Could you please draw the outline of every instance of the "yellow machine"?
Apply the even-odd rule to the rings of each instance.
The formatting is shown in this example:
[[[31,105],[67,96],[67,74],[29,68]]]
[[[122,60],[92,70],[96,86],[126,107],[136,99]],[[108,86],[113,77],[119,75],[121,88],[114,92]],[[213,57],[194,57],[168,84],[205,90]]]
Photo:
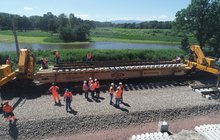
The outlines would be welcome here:
[[[216,68],[215,67],[215,59],[210,58],[206,57],[205,56],[200,47],[201,46],[196,45],[192,45],[190,48],[192,52],[193,57],[192,60],[186,60],[187,67],[185,68],[190,69],[196,69],[218,75],[220,74],[219,70]]]
[[[0,65],[0,87],[9,82],[17,78],[20,79],[33,79],[34,74],[35,70],[35,58],[31,55],[27,49],[21,49],[20,52],[19,62],[18,64],[18,68],[14,73],[10,65],[4,64],[5,65]]]

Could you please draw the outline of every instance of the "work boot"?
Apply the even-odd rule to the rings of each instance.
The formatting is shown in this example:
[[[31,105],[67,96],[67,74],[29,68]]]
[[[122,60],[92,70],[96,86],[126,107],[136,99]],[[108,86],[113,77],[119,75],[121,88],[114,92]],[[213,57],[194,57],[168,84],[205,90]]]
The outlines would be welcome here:
[[[58,104],[61,105],[61,101],[59,100]]]

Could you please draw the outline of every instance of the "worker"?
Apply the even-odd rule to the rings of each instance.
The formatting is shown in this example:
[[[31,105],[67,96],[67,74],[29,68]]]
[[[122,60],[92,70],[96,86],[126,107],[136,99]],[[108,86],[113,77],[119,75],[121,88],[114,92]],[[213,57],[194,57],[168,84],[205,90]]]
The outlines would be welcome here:
[[[85,95],[85,98],[88,99],[88,88],[89,90],[87,83],[87,81],[84,81],[83,84],[83,88],[82,89]]]
[[[99,99],[100,95],[100,84],[98,80],[96,78],[95,80],[95,88],[96,98]]]
[[[92,81],[93,81],[91,76],[90,78],[89,76],[88,84],[90,88],[90,86]]]
[[[42,69],[48,69],[47,60],[46,58],[43,58],[41,59]]]
[[[12,121],[10,120],[16,121],[17,119],[14,114],[13,111],[13,107],[9,105],[9,103],[10,102],[6,101],[2,104],[2,109],[4,112],[6,116],[7,120]]]
[[[58,93],[59,87],[55,85],[55,84],[53,81],[51,88],[50,86],[49,90],[52,94],[52,95],[53,98],[56,106],[58,104],[61,105],[60,98]]]
[[[92,80],[90,85],[91,97],[94,98],[95,90],[95,83],[92,81],[94,80]]]
[[[124,94],[123,90],[124,90],[122,82],[119,82],[119,85],[121,94],[121,98],[120,102],[123,103],[123,92]]]
[[[91,63],[92,59],[92,55],[90,51],[88,51],[86,55],[86,62],[89,66]]]
[[[111,85],[109,89],[110,99],[110,105],[114,104],[113,103],[112,101],[113,95],[115,91],[114,87],[114,83],[111,83]]]
[[[181,58],[178,56],[176,56],[176,63],[180,63],[181,62]]]
[[[68,89],[67,88],[64,94],[64,100],[66,103],[66,111],[69,112],[72,110],[71,106],[72,98],[73,94],[72,96],[72,92],[68,91],[70,90]]]
[[[8,56],[7,55],[6,62],[5,63],[9,65],[11,65],[10,57]]]
[[[58,51],[55,51],[56,64],[59,65],[60,63],[60,56]]]
[[[116,100],[116,104],[115,102],[116,107],[120,108],[118,107],[121,107],[119,105],[121,98],[121,90],[119,86],[118,86],[116,91],[115,94],[116,99],[115,97]]]

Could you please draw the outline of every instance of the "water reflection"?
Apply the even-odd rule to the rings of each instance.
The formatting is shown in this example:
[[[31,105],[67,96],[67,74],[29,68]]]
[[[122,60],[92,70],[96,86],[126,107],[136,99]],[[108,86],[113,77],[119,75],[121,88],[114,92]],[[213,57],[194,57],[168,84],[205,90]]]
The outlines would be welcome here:
[[[170,48],[178,48],[178,46],[165,45],[155,44],[148,44],[130,43],[126,43],[108,42],[91,42],[93,43],[83,44],[68,44],[64,45],[56,44],[55,45],[51,44],[47,45],[41,44],[19,44],[19,47],[22,48],[31,48],[35,50],[45,50],[52,49],[50,50],[63,49],[86,49],[90,48],[95,49],[148,49],[153,49]],[[0,51],[15,51],[15,44],[11,43],[0,43]]]

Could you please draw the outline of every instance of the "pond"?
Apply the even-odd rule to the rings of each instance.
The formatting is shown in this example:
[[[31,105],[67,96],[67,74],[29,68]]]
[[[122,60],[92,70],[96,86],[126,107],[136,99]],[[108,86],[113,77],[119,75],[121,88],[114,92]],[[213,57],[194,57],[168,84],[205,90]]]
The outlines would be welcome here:
[[[50,50],[63,49],[89,49],[87,48],[96,49],[151,49],[174,48],[178,48],[178,46],[165,45],[157,44],[149,44],[131,43],[127,43],[109,42],[91,42],[93,43],[83,44],[74,44],[68,45],[70,44],[65,45],[55,44],[56,45],[50,44],[51,45],[39,44],[19,44],[19,48],[31,48],[35,50],[45,50],[52,49]],[[15,51],[15,44],[13,43],[0,43],[0,51]]]

